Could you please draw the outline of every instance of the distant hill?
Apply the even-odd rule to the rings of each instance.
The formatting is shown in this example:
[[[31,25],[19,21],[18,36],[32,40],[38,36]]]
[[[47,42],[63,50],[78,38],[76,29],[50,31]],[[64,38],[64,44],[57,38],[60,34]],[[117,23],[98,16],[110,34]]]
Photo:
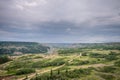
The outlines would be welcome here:
[[[35,42],[13,42],[5,41],[1,41],[0,44],[0,54],[18,54],[33,53],[45,53],[50,51],[54,49],[55,48],[59,49],[63,48],[61,49],[70,48],[82,48],[97,49],[105,49],[105,50],[109,49],[113,50],[115,49],[120,50],[120,42],[103,43],[40,43],[42,44]]]
[[[34,42],[15,42],[1,41],[0,44],[0,54],[18,54],[31,53],[45,53],[49,50],[47,49],[51,49],[47,46],[45,46],[41,44]]]
[[[120,42],[111,42],[107,43],[45,43],[44,45],[53,47],[54,48],[98,48],[111,49],[119,49],[120,51]]]

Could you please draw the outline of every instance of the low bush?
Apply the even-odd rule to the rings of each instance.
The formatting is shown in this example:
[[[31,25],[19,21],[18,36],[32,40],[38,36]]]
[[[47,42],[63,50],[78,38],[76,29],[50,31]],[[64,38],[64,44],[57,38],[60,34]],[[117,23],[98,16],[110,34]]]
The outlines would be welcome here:
[[[104,58],[109,61],[116,60],[118,59],[116,55],[109,55]]]
[[[114,78],[116,77],[110,74],[109,75],[107,74],[100,74],[100,76],[106,80],[117,80]]]
[[[93,58],[104,58],[108,55],[104,54],[92,53],[90,53],[89,56]]]
[[[16,73],[16,75],[21,75],[25,74],[34,73],[35,71],[35,69],[31,68],[21,68],[23,69],[19,69]]]
[[[120,60],[119,60],[115,62],[114,65],[120,67]]]
[[[17,69],[24,68],[31,68],[32,61],[19,60],[15,60],[17,61],[12,61],[12,62],[4,68],[7,70]]]
[[[33,80],[78,80],[78,78],[85,77],[91,74],[91,71],[95,68],[89,68],[85,69],[77,69],[69,71],[69,69],[63,70],[54,71],[50,71],[50,73],[39,75],[41,76],[35,76],[37,77],[30,79]]]
[[[113,72],[117,69],[113,66],[106,66],[102,68],[99,70],[102,72],[110,73],[108,72],[115,73]]]
[[[106,57],[105,56],[106,60],[111,60],[109,61],[113,60],[117,60],[118,58],[117,59],[118,54],[113,52],[109,53]]]
[[[12,60],[7,56],[0,56],[0,64],[6,63],[7,62]]]
[[[81,60],[77,60],[79,61],[75,61],[67,65],[83,65],[91,63],[87,60],[83,61]]]
[[[79,78],[83,76],[90,75],[91,71],[91,69],[87,68],[89,69],[76,69],[72,71],[71,72],[70,70],[66,76],[70,78]]]
[[[82,53],[82,56],[87,56],[89,54],[87,53]]]
[[[32,65],[33,68],[41,68],[51,66],[59,66],[65,63],[64,59],[63,58],[59,58],[51,61],[47,60],[37,61],[39,62],[34,62]]]

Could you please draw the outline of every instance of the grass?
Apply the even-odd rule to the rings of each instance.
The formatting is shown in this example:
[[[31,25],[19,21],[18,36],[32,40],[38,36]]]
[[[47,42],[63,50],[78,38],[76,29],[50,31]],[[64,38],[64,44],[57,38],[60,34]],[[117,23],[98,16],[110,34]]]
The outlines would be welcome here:
[[[83,49],[81,53],[75,53],[77,52],[68,55],[60,54],[28,54],[17,56],[12,56],[13,58],[13,60],[0,65],[0,76],[2,73],[2,76],[11,75],[16,76],[18,80],[21,80],[26,77],[27,74],[28,76],[28,78],[34,80],[35,80],[36,76],[36,73],[39,74],[40,78],[42,78],[42,80],[46,80],[46,76],[48,78],[56,77],[55,78],[55,80],[62,78],[64,80],[101,80],[116,80],[119,78],[120,72],[119,73],[120,67],[120,52],[119,50],[105,50],[91,49],[87,49],[88,50],[84,50]],[[53,71],[54,76],[50,77],[51,68]],[[66,70],[68,70],[68,74],[66,74]],[[113,54],[109,54],[112,52],[111,51],[115,53]],[[60,73],[58,76],[58,71],[60,71]],[[81,54],[86,54],[84,55],[79,55]],[[92,53],[92,57],[91,55]]]

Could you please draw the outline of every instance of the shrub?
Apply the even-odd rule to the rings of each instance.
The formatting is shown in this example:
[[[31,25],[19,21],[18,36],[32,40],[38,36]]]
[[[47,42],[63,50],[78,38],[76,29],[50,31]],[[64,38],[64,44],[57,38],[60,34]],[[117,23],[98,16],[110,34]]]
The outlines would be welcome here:
[[[72,59],[74,60],[70,63],[65,64],[68,65],[82,65],[89,64],[91,62],[87,60],[82,61],[84,60],[82,60]]]
[[[29,68],[21,68],[23,69],[19,69],[16,73],[16,75],[20,75],[25,74],[34,73],[35,71],[35,69]]]
[[[78,78],[89,75],[91,74],[91,70],[94,70],[92,68],[88,68],[86,69],[76,69],[72,71],[69,71],[67,75],[65,75],[69,78]]]
[[[116,55],[109,55],[104,58],[107,60],[111,60],[109,61],[116,60],[118,59]]]
[[[88,56],[95,58],[104,58],[108,55],[104,54],[100,54],[96,53],[92,53]]]
[[[52,61],[46,60],[44,60],[36,62],[35,61],[32,65],[33,68],[41,68],[51,66],[59,66],[64,64],[65,62],[63,58],[59,58]]]
[[[113,64],[116,66],[120,67],[120,59],[119,61],[117,61]]]
[[[17,60],[12,62],[7,66],[6,67],[7,71],[9,68],[9,70],[13,69],[26,68],[31,68],[31,65],[32,61],[19,60]]]
[[[100,74],[100,76],[106,80],[116,80],[115,77],[116,76],[104,74]]]
[[[82,53],[82,56],[87,56],[89,54],[85,53]]]
[[[36,77],[37,77],[38,80],[78,80],[78,78],[84,77],[91,74],[91,71],[95,68],[89,67],[91,68],[83,69],[77,69],[69,71],[68,69],[64,70],[60,70],[60,72],[58,75],[58,71],[52,71],[52,76],[50,76],[51,74],[51,72],[42,74],[43,75],[37,76],[34,78],[30,79],[32,80],[36,80]]]
[[[77,53],[81,52],[81,49],[77,48],[68,48],[70,49],[58,50],[59,55],[60,54],[68,54]]]
[[[0,64],[6,63],[7,62],[11,60],[8,56],[0,56]]]
[[[102,72],[110,73],[109,72],[115,73],[113,72],[117,69],[115,67],[111,66],[106,66],[102,68],[99,70]]]
[[[106,57],[105,55],[105,59],[110,61],[119,59],[117,57],[118,54],[113,52],[109,53]]]

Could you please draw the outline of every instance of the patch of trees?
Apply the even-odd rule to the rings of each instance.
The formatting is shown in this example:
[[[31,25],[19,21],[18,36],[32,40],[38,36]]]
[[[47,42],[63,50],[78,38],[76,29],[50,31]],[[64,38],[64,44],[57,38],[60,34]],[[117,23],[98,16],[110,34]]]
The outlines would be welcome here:
[[[86,60],[74,60],[70,63],[65,64],[69,66],[70,65],[77,65],[75,66],[81,65],[85,65],[90,63],[90,61]]]
[[[18,50],[19,52],[26,53],[43,53],[48,52],[46,51],[50,48],[49,47],[45,47],[40,45],[35,45],[37,46],[26,46],[26,48],[22,48]]]
[[[120,67],[120,60],[119,60],[115,62],[114,65]]]
[[[17,42],[5,41],[1,41],[0,44],[1,47],[12,46],[22,46],[26,45],[27,46],[34,45],[38,45],[38,43],[34,42]]]
[[[116,69],[114,66],[106,66],[101,68],[97,71],[109,73],[114,73]]]
[[[31,68],[24,68],[20,69],[16,71],[16,75],[21,75],[25,74],[34,73],[35,71],[35,69]]]
[[[0,56],[0,64],[6,63],[7,62],[12,60],[7,56]]]
[[[0,54],[13,54],[15,52],[28,53],[45,53],[49,50],[47,49],[51,49],[49,47],[41,45],[41,44],[33,42],[0,42]],[[12,46],[12,47],[11,48],[11,46]]]
[[[15,60],[17,61],[12,61],[9,65],[5,67],[6,71],[7,69],[8,71],[17,69],[22,68],[31,68],[31,65],[32,61],[20,60]]]
[[[57,59],[56,59],[52,61],[46,60],[35,62],[32,64],[32,67],[35,68],[41,68],[51,66],[59,66],[65,64],[65,63],[64,59],[60,58],[59,58]]]
[[[89,56],[95,58],[105,58],[105,59],[110,61],[119,59],[117,57],[117,55],[120,55],[113,52],[112,52],[108,54],[104,54],[94,53],[90,53]]]
[[[99,76],[106,80],[117,80],[115,76],[111,74],[99,74]],[[119,79],[118,78],[118,80],[119,80]]]
[[[0,54],[12,54],[16,51],[19,51],[15,48],[11,48],[9,49],[5,48],[0,48]]]
[[[85,69],[81,69],[67,70],[69,69],[64,70],[64,71],[59,69],[54,71],[52,70],[48,73],[40,75],[36,75],[36,77],[31,79],[32,80],[70,80],[74,79],[77,80],[79,78],[84,77],[91,74],[91,71],[94,69],[92,68],[89,68]]]
[[[77,49],[73,48],[69,48],[71,49],[67,49],[59,50],[58,53],[61,54],[66,54],[77,53],[81,52],[81,49],[75,48]]]
[[[97,49],[110,50],[120,50],[120,45],[118,46],[110,45],[112,46],[108,45],[99,45],[95,46],[89,46],[84,48],[91,49]]]
[[[95,43],[97,44],[93,43],[94,44],[83,44],[81,45],[80,43],[81,47],[73,48],[67,48],[59,50],[58,51],[59,54],[67,54],[78,53],[83,52],[87,49],[92,49],[105,50],[120,50],[120,43]],[[84,55],[84,54],[83,53],[83,55]],[[101,55],[101,57],[102,57],[102,56]]]
[[[104,58],[108,55],[106,54],[102,54],[94,53],[90,53],[89,56],[95,58]]]
[[[93,43],[89,44],[91,43],[85,44],[87,43],[83,44],[85,46],[81,48],[85,48],[84,49],[86,48],[87,49],[97,49],[110,50],[120,50],[120,43]]]

